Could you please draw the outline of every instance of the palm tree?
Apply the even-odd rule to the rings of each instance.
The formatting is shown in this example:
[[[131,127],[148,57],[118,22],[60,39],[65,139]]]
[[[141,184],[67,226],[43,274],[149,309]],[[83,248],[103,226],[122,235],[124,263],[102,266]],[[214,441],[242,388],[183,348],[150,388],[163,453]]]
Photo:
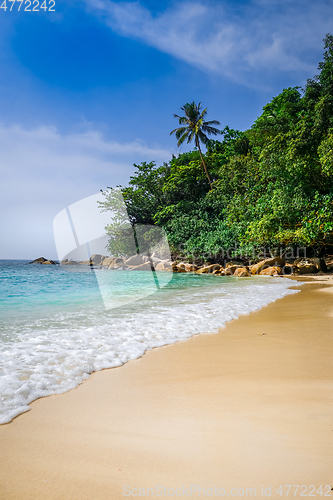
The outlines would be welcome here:
[[[200,155],[203,167],[209,182],[210,187],[212,190],[212,184],[208,172],[206,164],[204,160],[200,146],[200,142],[206,144],[208,140],[207,134],[211,134],[216,135],[220,133],[220,130],[210,125],[220,125],[220,122],[216,120],[204,121],[204,118],[207,113],[207,108],[200,112],[201,104],[200,102],[197,106],[194,101],[192,103],[188,103],[181,107],[185,114],[185,116],[181,117],[174,113],[175,118],[179,119],[179,124],[182,126],[171,131],[170,135],[175,134],[178,141],[177,143],[178,147],[187,139],[187,143],[189,143],[194,139]]]

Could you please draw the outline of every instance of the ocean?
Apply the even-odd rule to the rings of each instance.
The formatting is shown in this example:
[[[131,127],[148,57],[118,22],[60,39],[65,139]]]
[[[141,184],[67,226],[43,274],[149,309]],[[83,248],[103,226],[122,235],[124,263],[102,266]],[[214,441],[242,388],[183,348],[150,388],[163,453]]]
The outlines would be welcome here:
[[[283,296],[297,292],[288,288],[293,282],[287,279],[264,277],[239,278],[233,277],[217,277],[211,275],[156,273],[157,280],[164,285],[157,288],[151,283],[152,272],[96,270],[74,266],[67,270],[61,266],[30,264],[26,261],[0,260],[0,423],[8,423],[16,416],[30,409],[29,404],[40,397],[63,393],[76,387],[94,371],[120,366],[128,361],[141,357],[146,350],[188,339],[193,335],[205,332],[214,333],[232,319],[259,309]],[[105,308],[105,293],[114,304],[112,308]]]

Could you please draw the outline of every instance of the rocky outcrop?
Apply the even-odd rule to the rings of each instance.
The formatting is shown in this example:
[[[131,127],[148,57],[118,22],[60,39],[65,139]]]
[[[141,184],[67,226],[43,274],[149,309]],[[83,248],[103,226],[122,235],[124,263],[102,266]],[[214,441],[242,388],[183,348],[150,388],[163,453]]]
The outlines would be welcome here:
[[[186,263],[185,266],[186,273],[187,272],[194,272],[198,270],[200,268],[194,264],[190,263]]]
[[[230,266],[226,267],[225,272],[226,275],[235,275],[236,270],[239,269],[244,269],[244,266],[239,265],[235,264],[237,265],[233,264],[235,265],[228,265]]]
[[[218,270],[224,269],[223,268],[221,265],[217,264],[210,264],[212,265],[205,266],[201,268],[196,271],[197,274],[206,274],[213,273],[213,271]]]
[[[28,263],[31,264],[39,264],[54,265],[58,265],[59,263],[50,259],[45,259],[44,257],[40,257],[31,262]]]
[[[282,257],[277,257],[269,258],[262,261],[252,266],[251,267],[251,275],[260,274],[261,272],[264,268],[268,268],[273,266],[283,267],[285,264],[285,259]]]
[[[137,266],[134,266],[130,269],[133,271],[150,271],[154,270],[154,266],[153,268],[149,261],[147,262]]]
[[[250,270],[245,267],[237,267],[234,272],[234,276],[241,277],[247,277],[251,276]]]
[[[77,265],[78,263],[77,261],[65,259],[61,261],[61,265]]]
[[[34,260],[31,262],[28,263],[30,264],[41,264],[46,261],[48,260],[43,257],[39,257],[41,258],[38,258]]]
[[[166,261],[161,261],[155,266],[155,270],[158,271],[164,271],[171,272],[172,270],[172,266],[170,261],[164,260]]]
[[[282,275],[282,271],[281,267],[275,266],[270,266],[272,267],[265,268],[261,270],[259,274],[261,275],[274,276]]]
[[[244,267],[244,263],[240,261],[236,260],[235,261],[231,261],[226,263],[225,266],[226,269],[230,267],[234,267],[238,268],[240,267]]]
[[[94,254],[90,257],[90,261],[91,261],[93,265],[101,265],[103,261],[103,260],[107,258],[108,257],[100,254]]]
[[[305,261],[300,261],[302,262],[298,262],[296,266],[297,267],[297,271],[301,274],[313,274],[318,272],[319,270],[313,262]]]
[[[123,266],[124,264],[124,262],[122,258],[118,257],[119,258],[113,258],[111,263],[110,264],[108,268],[111,269],[117,269]]]
[[[130,257],[124,261],[124,264],[128,266],[138,266],[144,264],[145,262],[142,255],[137,254]]]

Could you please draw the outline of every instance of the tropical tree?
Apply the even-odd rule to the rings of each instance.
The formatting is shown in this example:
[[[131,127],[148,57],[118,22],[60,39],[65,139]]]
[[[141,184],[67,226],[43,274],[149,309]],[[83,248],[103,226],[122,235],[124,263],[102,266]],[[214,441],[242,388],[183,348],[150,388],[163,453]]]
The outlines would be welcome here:
[[[196,147],[198,148],[203,167],[209,182],[210,187],[212,190],[212,184],[208,172],[207,166],[204,160],[200,146],[200,142],[206,145],[209,139],[206,134],[211,135],[215,135],[220,134],[220,130],[211,125],[220,125],[220,122],[216,120],[204,121],[204,118],[207,113],[207,108],[206,108],[200,112],[201,102],[197,105],[194,101],[191,103],[187,103],[181,108],[184,112],[185,116],[179,116],[174,113],[174,117],[178,119],[181,126],[171,131],[170,135],[175,134],[178,141],[177,143],[178,147],[187,139],[187,143],[189,143],[194,139]]]

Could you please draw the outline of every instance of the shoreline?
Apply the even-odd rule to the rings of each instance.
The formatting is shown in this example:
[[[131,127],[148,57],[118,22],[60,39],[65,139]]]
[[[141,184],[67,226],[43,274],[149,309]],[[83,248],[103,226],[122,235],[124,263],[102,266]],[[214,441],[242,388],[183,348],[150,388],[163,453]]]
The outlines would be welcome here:
[[[242,280],[229,277],[220,282],[218,277],[213,276],[203,277],[188,273],[174,276],[175,288],[166,289],[166,295],[153,294],[129,310],[125,309],[114,317],[94,307],[90,307],[90,314],[94,314],[97,324],[86,314],[83,319],[88,319],[87,323],[81,321],[80,314],[74,315],[74,319],[69,321],[66,336],[59,335],[44,322],[43,328],[37,331],[47,346],[37,347],[24,336],[9,353],[2,355],[0,361],[11,370],[10,363],[15,368],[17,376],[6,381],[6,388],[9,395],[0,417],[0,423],[4,424],[30,409],[29,405],[41,397],[64,393],[75,388],[94,372],[123,365],[130,360],[139,358],[147,351],[153,348],[172,344],[206,332],[215,333],[228,322],[240,316],[261,308],[269,303],[293,292],[289,288],[292,281],[285,281],[258,276]],[[142,288],[142,279],[138,282],[137,277],[133,284]],[[18,392],[19,408],[14,396]],[[60,369],[62,376],[57,376]],[[52,314],[50,321],[52,326]]]
[[[333,484],[333,477],[331,472],[333,435],[331,422],[333,341],[331,337],[333,322],[333,276],[293,278],[309,285],[299,287],[300,293],[286,296],[256,311],[232,321],[214,335],[200,334],[172,345],[148,351],[142,357],[120,367],[93,373],[85,383],[66,393],[42,398],[31,403],[32,409],[0,427],[1,452],[0,491],[5,499],[124,498],[122,486],[148,487],[160,484],[172,487],[182,485],[199,484],[203,487],[255,487],[284,484]]]

